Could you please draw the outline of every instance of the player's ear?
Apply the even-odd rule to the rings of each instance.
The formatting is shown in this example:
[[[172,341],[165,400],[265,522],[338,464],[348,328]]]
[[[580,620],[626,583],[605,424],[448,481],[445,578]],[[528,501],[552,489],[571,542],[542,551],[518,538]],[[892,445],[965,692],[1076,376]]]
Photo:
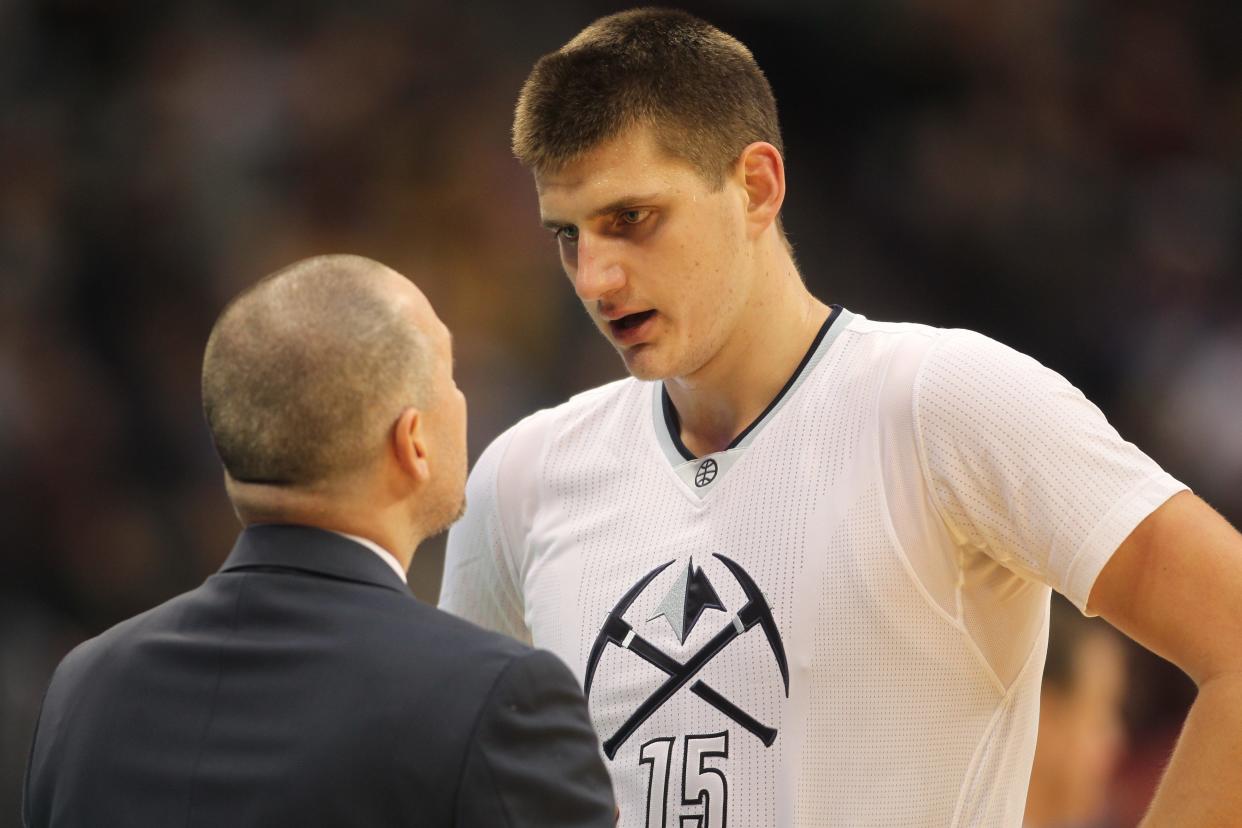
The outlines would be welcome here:
[[[398,466],[402,472],[420,483],[426,481],[430,475],[426,436],[421,413],[417,408],[409,407],[401,412],[393,428],[392,435],[392,450]]]
[[[747,207],[746,218],[749,238],[756,238],[775,222],[784,200],[786,187],[783,160],[779,151],[772,144],[765,142],[755,142],[745,148],[738,159],[737,168],[747,196]]]

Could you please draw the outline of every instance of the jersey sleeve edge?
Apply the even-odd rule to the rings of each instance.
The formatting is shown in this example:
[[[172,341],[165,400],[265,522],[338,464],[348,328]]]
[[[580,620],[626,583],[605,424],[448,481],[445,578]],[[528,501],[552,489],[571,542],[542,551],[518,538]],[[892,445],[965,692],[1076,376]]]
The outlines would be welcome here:
[[[1093,615],[1086,609],[1089,596],[1099,574],[1117,549],[1141,522],[1173,496],[1190,488],[1162,470],[1152,474],[1124,495],[1099,522],[1076,552],[1067,570],[1063,593],[1084,615]]]

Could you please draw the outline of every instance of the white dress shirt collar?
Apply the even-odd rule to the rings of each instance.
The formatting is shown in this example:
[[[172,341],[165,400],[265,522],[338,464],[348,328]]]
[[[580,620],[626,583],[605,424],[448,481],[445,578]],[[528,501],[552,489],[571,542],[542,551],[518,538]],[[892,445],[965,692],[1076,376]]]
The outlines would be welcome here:
[[[399,576],[403,583],[408,583],[407,574],[402,568],[398,560],[388,551],[373,541],[365,538],[333,530],[329,530],[338,535],[362,545],[371,550],[376,554]]]

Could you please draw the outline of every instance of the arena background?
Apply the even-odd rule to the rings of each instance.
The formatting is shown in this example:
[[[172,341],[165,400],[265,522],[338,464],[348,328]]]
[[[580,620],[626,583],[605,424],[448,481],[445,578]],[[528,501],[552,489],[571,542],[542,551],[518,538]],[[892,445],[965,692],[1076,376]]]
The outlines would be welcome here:
[[[470,401],[471,457],[517,417],[622,373],[621,363],[592,329],[560,272],[551,240],[539,226],[534,188],[507,148],[512,104],[530,64],[615,3],[559,3],[249,3],[0,0],[0,555],[0,825],[17,824],[20,782],[39,699],[55,662],[77,642],[198,583],[221,563],[237,532],[199,409],[198,370],[207,331],[227,298],[268,271],[308,254],[360,252],[392,265],[419,283],[457,336],[459,382]],[[1123,432],[1237,523],[1242,520],[1242,298],[1238,240],[1242,214],[1242,5],[1232,2],[925,0],[814,3],[769,1],[686,5],[749,44],[777,91],[788,148],[789,195],[784,217],[806,279],[819,296],[871,316],[977,329],[1030,353],[1080,386]],[[1133,825],[1194,691],[1187,679],[1136,650],[1129,706],[1131,741],[1112,799],[1110,825]],[[425,544],[413,563],[411,585],[421,598],[436,599],[443,538]]]

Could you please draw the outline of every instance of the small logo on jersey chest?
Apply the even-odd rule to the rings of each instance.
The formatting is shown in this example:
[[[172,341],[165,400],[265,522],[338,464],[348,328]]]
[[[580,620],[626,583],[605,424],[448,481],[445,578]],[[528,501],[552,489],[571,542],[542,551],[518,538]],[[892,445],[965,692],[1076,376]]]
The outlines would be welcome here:
[[[778,731],[759,722],[696,676],[713,659],[735,640],[757,626],[761,629],[774,655],[787,697],[789,692],[789,670],[781,636],[766,598],[749,574],[733,560],[717,553],[713,555],[733,575],[748,600],[702,648],[683,662],[679,662],[639,634],[623,617],[635,600],[658,575],[675,562],[670,561],[655,568],[633,585],[608,614],[588,656],[584,685],[585,694],[589,701],[593,679],[602,654],[609,644],[628,650],[665,673],[667,678],[601,746],[611,760],[620,748],[648,718],[688,684],[691,692],[761,740],[765,746],[772,746]],[[696,570],[691,562],[660,605],[654,619],[664,615],[682,644],[705,608],[725,608],[701,568]]]
[[[716,461],[712,458],[708,458],[701,463],[696,472],[695,479],[695,483],[696,487],[704,487],[713,482],[718,473],[718,466]]]

